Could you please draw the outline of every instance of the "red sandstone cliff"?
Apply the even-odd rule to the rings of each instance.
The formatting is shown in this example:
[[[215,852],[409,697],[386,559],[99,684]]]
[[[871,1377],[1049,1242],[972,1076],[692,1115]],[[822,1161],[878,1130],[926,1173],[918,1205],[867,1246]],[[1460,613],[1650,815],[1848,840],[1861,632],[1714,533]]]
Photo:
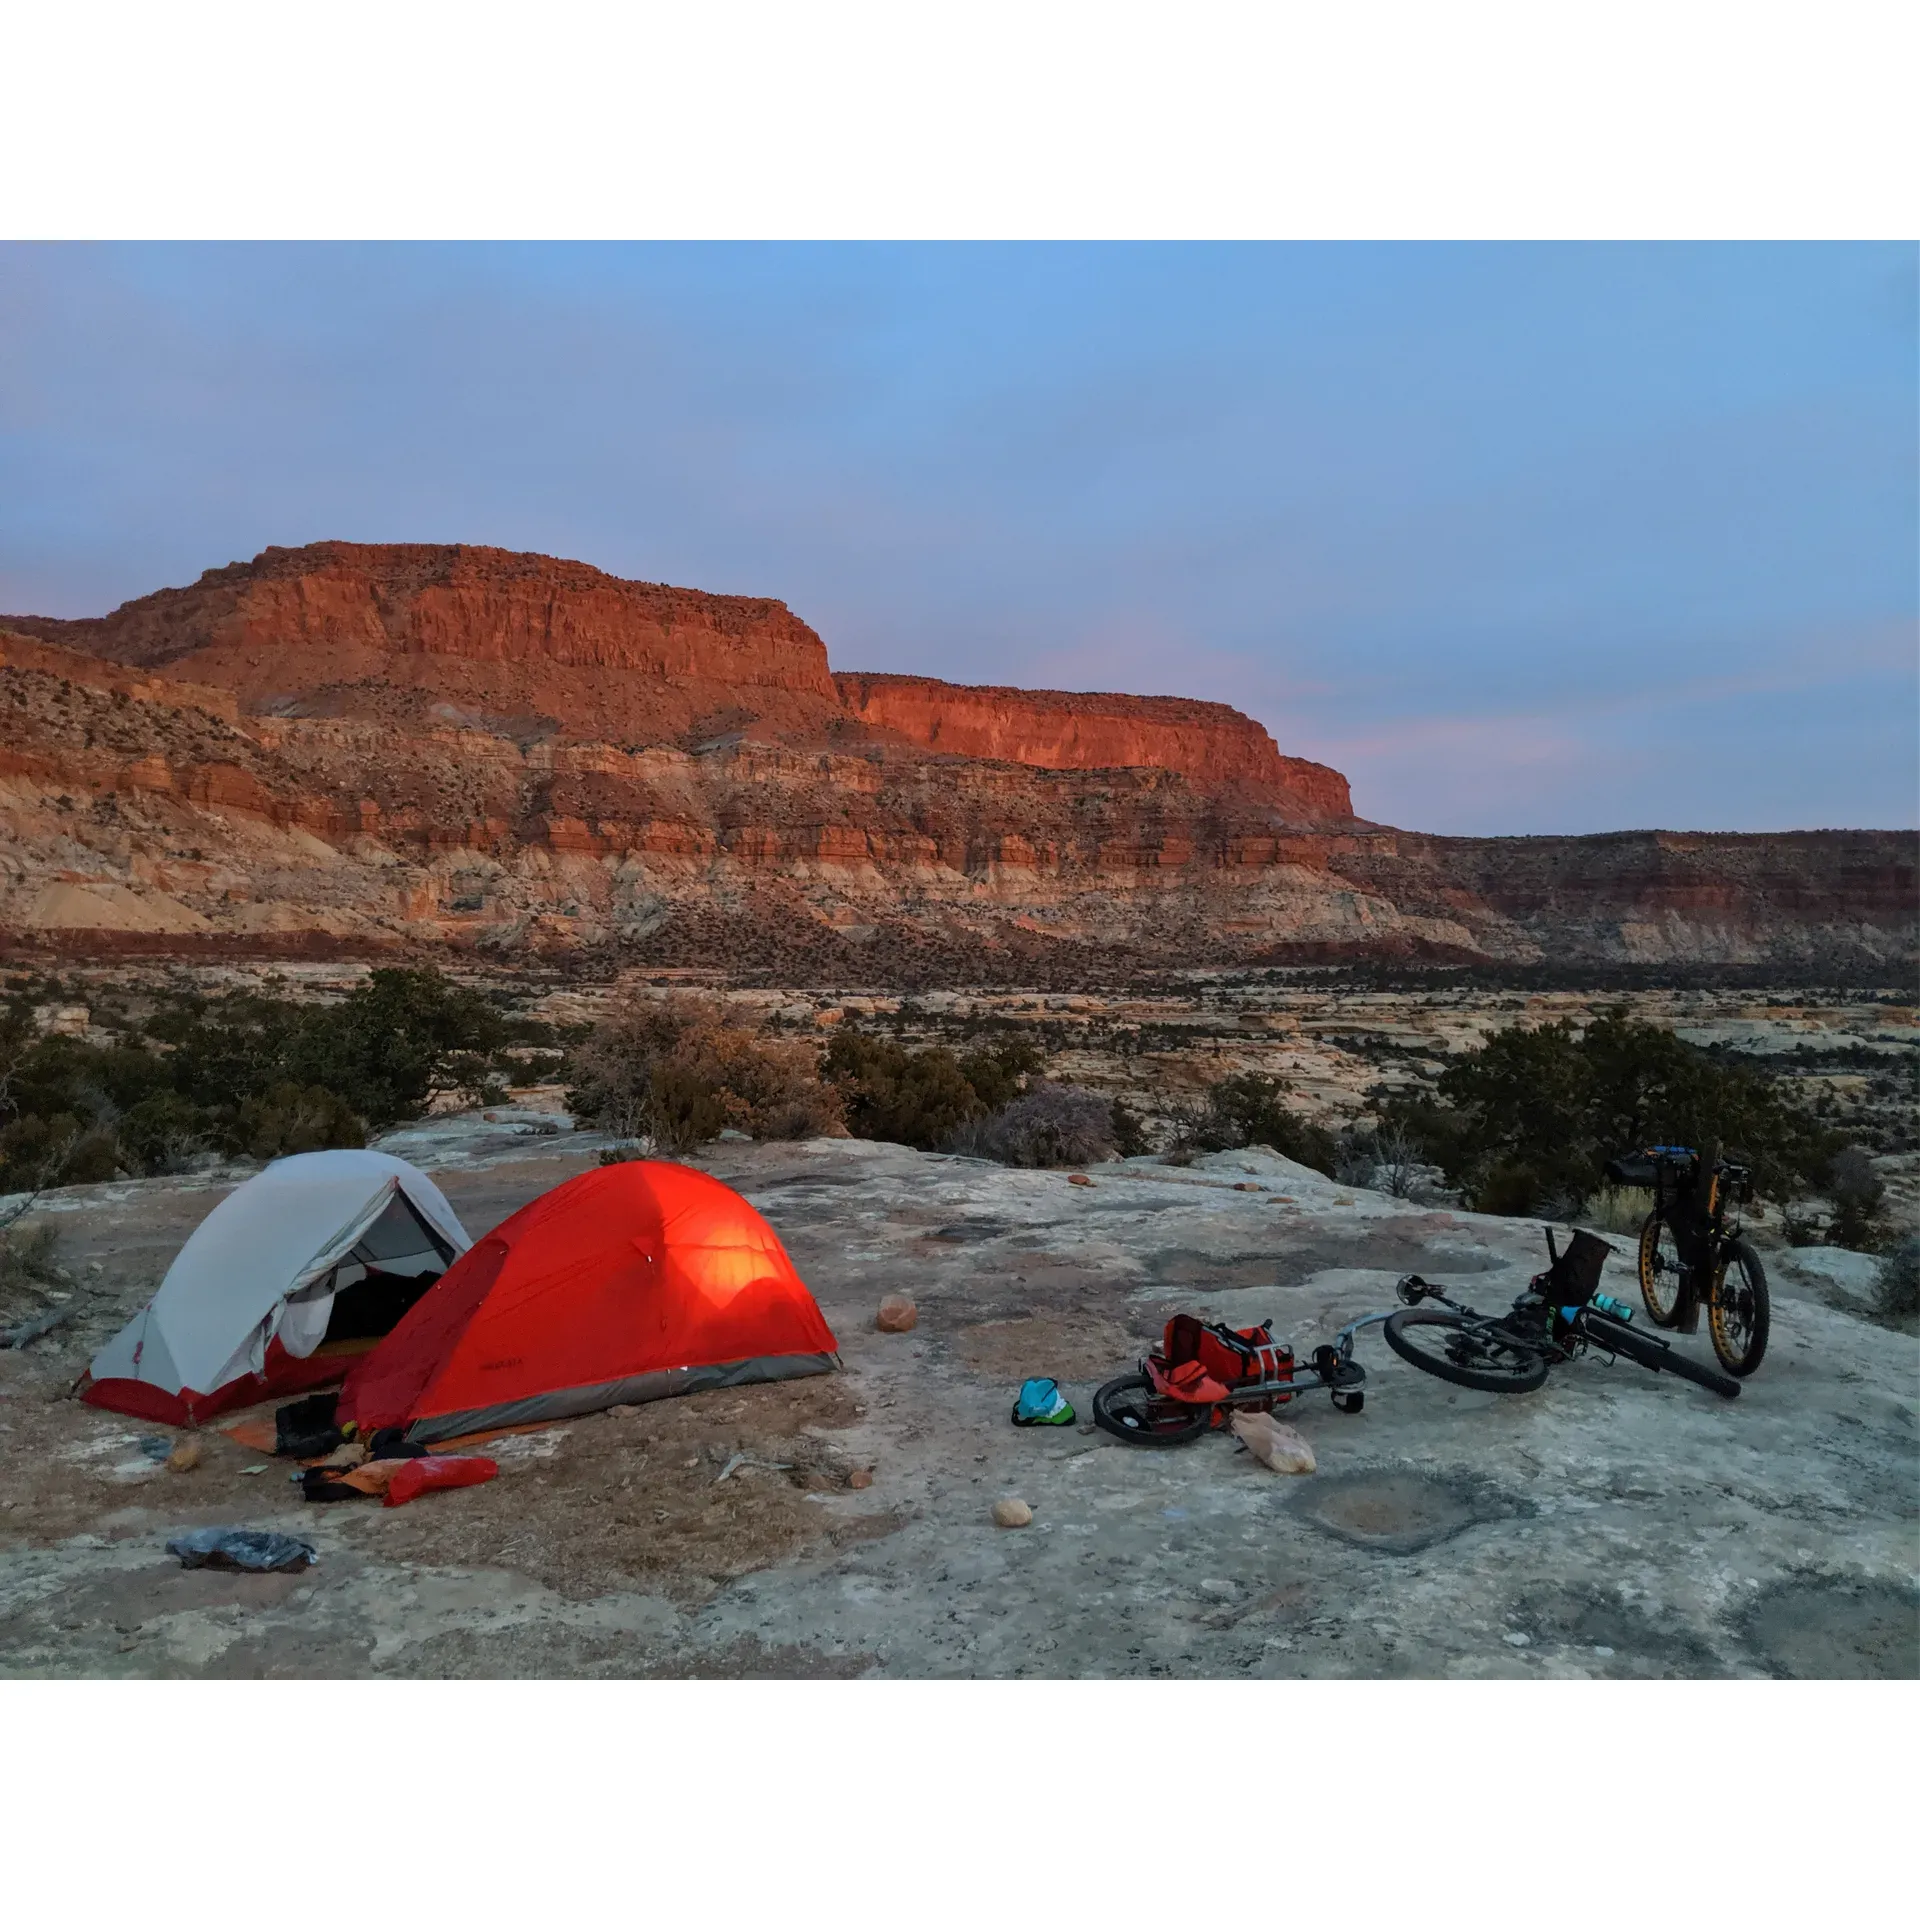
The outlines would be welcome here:
[[[545,731],[643,746],[751,725],[797,735],[816,732],[842,718],[821,639],[781,603],[619,580],[585,564],[482,547],[325,543],[297,549],[270,548],[252,561],[209,571],[191,586],[148,595],[96,620],[4,619],[19,632],[232,692],[251,710],[378,718],[545,721]]]
[[[1238,787],[1268,795],[1300,820],[1348,820],[1353,815],[1346,777],[1314,762],[1284,757],[1259,723],[1223,704],[1173,697],[1031,691],[993,686],[964,686],[929,678],[875,673],[837,673],[834,679],[849,713],[934,752],[1056,769],[1155,767],[1176,771],[1199,788]]]
[[[1916,945],[1915,835],[1888,833],[1450,841],[1355,822],[1340,775],[1284,756],[1252,720],[1209,702],[969,688],[893,675],[829,675],[821,641],[782,605],[613,580],[591,568],[487,549],[328,545],[266,554],[94,621],[6,620],[36,637],[0,636],[0,937],[550,948],[614,945],[665,961],[764,968],[795,978],[1074,978],[1090,969],[1379,954],[1573,961],[1775,960],[1846,965],[1910,960]]]
[[[425,725],[513,723],[518,738],[548,734],[631,746],[692,745],[733,732],[798,745],[849,744],[873,727],[925,751],[1054,769],[1145,767],[1175,772],[1197,789],[1242,789],[1265,797],[1289,823],[1352,818],[1346,780],[1331,769],[1284,757],[1256,721],[1216,703],[1114,694],[1066,694],[964,686],[904,676],[830,673],[821,639],[781,603],[616,579],[584,564],[482,547],[325,544],[268,549],[254,560],[208,571],[194,585],[145,596],[99,619],[68,621],[12,616],[4,624],[49,642],[232,693],[246,710],[292,717],[362,718]]]

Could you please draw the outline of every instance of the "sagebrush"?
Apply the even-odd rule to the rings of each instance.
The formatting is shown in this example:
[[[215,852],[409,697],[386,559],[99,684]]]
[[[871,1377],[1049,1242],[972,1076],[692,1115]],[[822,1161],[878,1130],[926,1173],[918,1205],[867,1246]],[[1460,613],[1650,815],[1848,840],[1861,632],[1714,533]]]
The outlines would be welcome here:
[[[1083,1089],[1042,1081],[994,1112],[967,1122],[947,1138],[947,1150],[1025,1168],[1079,1166],[1116,1157],[1114,1103]]]
[[[581,1040],[570,1055],[571,1111],[619,1138],[649,1142],[657,1152],[685,1152],[732,1128],[758,1139],[790,1139],[846,1132],[843,1103],[836,1089],[821,1079],[812,1049],[804,1042],[771,1036],[760,1023],[708,995],[674,994],[663,996],[635,995],[618,1004]]]

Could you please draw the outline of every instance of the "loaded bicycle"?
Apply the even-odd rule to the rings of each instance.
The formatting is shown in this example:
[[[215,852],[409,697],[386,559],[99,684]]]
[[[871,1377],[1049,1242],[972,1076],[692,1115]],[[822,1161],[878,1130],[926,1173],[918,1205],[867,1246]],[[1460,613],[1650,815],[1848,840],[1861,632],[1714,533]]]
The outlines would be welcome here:
[[[1335,1409],[1355,1414],[1364,1408],[1365,1369],[1352,1357],[1355,1333],[1390,1316],[1379,1312],[1354,1321],[1300,1362],[1286,1343],[1273,1339],[1270,1319],[1257,1327],[1235,1329],[1180,1313],[1167,1322],[1161,1341],[1135,1371],[1106,1382],[1093,1396],[1093,1417],[1098,1427],[1131,1444],[1163,1447],[1185,1444],[1218,1427],[1225,1427],[1233,1410],[1271,1412],[1306,1392],[1325,1389]]]
[[[1501,1317],[1488,1316],[1446,1297],[1444,1285],[1411,1274],[1398,1281],[1395,1292],[1406,1307],[1384,1318],[1383,1335],[1392,1350],[1415,1367],[1452,1384],[1487,1392],[1528,1393],[1543,1386],[1551,1367],[1593,1350],[1687,1379],[1729,1399],[1739,1396],[1739,1383],[1676,1352],[1670,1344],[1629,1324],[1631,1309],[1596,1290],[1600,1271],[1611,1249],[1596,1236],[1575,1230],[1564,1252],[1546,1229],[1550,1264]]]
[[[1639,1247],[1639,1286],[1649,1319],[1658,1327],[1694,1334],[1704,1305],[1712,1347],[1723,1369],[1738,1378],[1753,1374],[1764,1358],[1770,1325],[1769,1292],[1762,1262],[1730,1210],[1753,1195],[1750,1168],[1721,1158],[1717,1143],[1702,1154],[1677,1146],[1656,1146],[1610,1161],[1607,1175],[1621,1185],[1653,1190],[1654,1204],[1642,1229]]]

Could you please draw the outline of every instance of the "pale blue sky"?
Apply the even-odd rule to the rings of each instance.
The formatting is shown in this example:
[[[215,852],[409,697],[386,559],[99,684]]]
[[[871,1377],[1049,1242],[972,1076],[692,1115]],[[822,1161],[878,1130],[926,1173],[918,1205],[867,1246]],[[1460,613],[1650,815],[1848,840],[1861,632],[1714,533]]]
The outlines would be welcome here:
[[[0,246],[0,610],[87,614],[273,545],[316,540],[458,540],[559,553],[629,576],[782,598],[822,633],[835,664],[1032,685],[1190,693],[1243,706],[1292,751],[1346,770],[1362,813],[1406,826],[1467,833],[1913,824],[1920,782],[1920,257],[1911,246],[1553,246]]]

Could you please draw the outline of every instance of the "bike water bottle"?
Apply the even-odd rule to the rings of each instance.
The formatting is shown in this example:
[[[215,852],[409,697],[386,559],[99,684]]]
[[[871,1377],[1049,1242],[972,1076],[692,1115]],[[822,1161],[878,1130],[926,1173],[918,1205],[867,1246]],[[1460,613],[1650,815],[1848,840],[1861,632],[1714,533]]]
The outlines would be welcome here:
[[[1633,1308],[1611,1296],[1596,1292],[1586,1304],[1589,1310],[1606,1314],[1623,1322],[1631,1322]],[[1572,1305],[1560,1309],[1560,1317],[1570,1324],[1574,1321],[1580,1309]]]

